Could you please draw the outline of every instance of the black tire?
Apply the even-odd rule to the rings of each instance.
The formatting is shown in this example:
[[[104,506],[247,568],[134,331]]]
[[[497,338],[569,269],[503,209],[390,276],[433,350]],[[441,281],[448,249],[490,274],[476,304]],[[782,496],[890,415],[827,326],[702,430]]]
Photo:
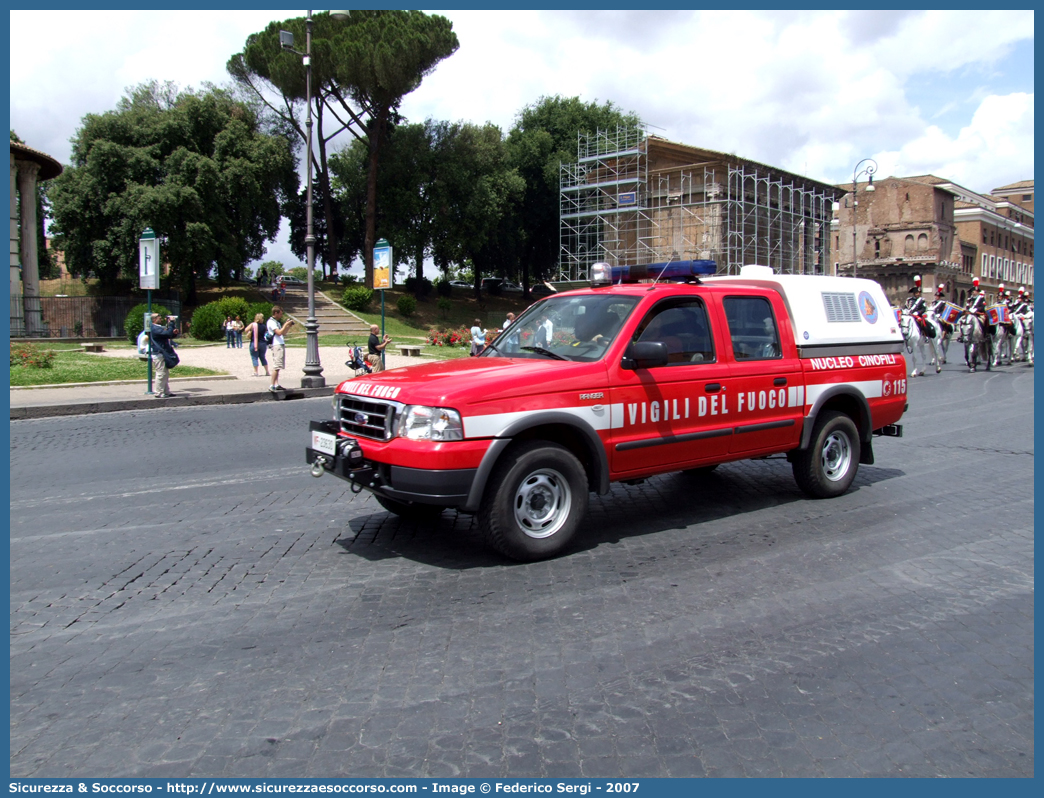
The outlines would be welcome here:
[[[801,490],[813,498],[830,498],[846,493],[857,473],[861,451],[861,444],[856,426],[850,417],[838,411],[828,411],[821,414],[816,423],[809,448],[796,454],[792,461],[794,477]]]
[[[534,561],[555,556],[568,546],[587,510],[589,489],[586,473],[580,461],[564,447],[547,442],[533,441],[520,444],[508,451],[498,464],[489,481],[478,515],[479,526],[490,546],[505,556],[520,561]]]
[[[385,510],[406,520],[417,521],[433,520],[438,517],[445,508],[444,506],[400,501],[385,497],[374,493],[374,498]]]

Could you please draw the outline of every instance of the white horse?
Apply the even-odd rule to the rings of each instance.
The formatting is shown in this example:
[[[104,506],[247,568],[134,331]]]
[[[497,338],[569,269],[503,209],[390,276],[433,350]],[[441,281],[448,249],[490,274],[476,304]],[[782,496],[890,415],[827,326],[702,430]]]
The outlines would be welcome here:
[[[909,376],[914,377],[925,374],[929,364],[934,362],[936,373],[940,373],[942,354],[938,347],[938,343],[941,337],[941,332],[935,322],[931,320],[926,320],[929,325],[934,325],[935,337],[927,337],[923,335],[920,326],[911,314],[904,309],[901,313],[900,326],[907,351],[911,356],[912,370]],[[918,359],[922,364],[918,370]],[[928,353],[924,352],[927,345]]]
[[[1016,332],[1014,344],[1012,350],[1012,360],[1024,360],[1031,365],[1033,364],[1033,311],[1029,309],[1027,313],[1015,316],[1015,328]]]
[[[941,355],[941,364],[947,363],[948,353],[948,348],[952,339],[954,328],[953,324],[944,326],[934,311],[929,310],[927,317],[939,332],[939,336],[936,340],[936,349]]]
[[[991,370],[991,339],[987,334],[983,322],[973,313],[965,312],[961,317],[958,323],[961,339],[964,343],[965,349],[965,358],[970,373],[976,372],[980,357],[985,363],[987,372]]]
[[[1006,360],[1009,365],[1013,362],[1012,356],[1014,351],[1012,345],[1014,339],[1007,326],[1003,324],[994,325],[995,332],[993,336],[993,352],[992,365],[997,366],[1002,365],[1002,361]]]

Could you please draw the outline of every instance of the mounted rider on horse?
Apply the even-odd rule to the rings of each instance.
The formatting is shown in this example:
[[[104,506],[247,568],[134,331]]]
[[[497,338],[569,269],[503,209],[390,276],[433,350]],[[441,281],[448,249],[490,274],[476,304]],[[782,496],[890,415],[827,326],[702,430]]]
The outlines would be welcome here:
[[[989,323],[986,310],[986,299],[984,290],[980,286],[980,281],[979,277],[973,277],[973,285],[965,310],[968,313],[974,316],[979,320],[986,335],[991,338],[996,332],[995,327]],[[963,337],[958,339],[959,343],[963,341]]]
[[[909,290],[910,295],[906,301],[906,309],[916,322],[923,338],[928,339],[933,339],[937,336],[935,329],[927,320],[928,305],[923,296],[922,279],[920,275],[913,275],[914,285]]]
[[[948,337],[952,335],[954,331],[954,326],[945,320],[945,314],[947,302],[945,298],[945,283],[940,283],[936,290],[936,296],[931,308],[933,314],[943,333],[944,337]]]

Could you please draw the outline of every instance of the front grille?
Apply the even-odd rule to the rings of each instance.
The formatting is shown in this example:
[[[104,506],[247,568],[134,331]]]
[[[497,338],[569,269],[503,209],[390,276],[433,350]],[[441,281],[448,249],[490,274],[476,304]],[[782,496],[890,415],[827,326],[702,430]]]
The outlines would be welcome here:
[[[398,403],[347,395],[339,397],[338,421],[341,431],[355,436],[377,440],[389,440],[394,437],[395,423],[402,406]]]

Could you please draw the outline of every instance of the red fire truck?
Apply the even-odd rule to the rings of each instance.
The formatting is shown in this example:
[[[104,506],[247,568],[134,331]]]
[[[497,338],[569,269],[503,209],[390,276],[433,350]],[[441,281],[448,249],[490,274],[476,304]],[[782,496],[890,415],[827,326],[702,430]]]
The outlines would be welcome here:
[[[488,544],[510,558],[535,561],[566,550],[586,512],[590,493],[606,494],[612,482],[637,482],[662,472],[706,472],[725,462],[785,453],[800,489],[815,498],[835,497],[848,490],[860,464],[873,464],[873,437],[902,435],[900,419],[908,404],[901,332],[879,284],[863,279],[774,274],[768,267],[746,266],[738,276],[709,276],[708,262],[692,261],[627,268],[597,264],[588,288],[555,294],[532,305],[478,356],[400,368],[342,382],[333,397],[333,420],[312,422],[306,456],[315,477],[328,473],[370,492],[388,512],[411,518],[433,517],[448,508],[476,515]]]

